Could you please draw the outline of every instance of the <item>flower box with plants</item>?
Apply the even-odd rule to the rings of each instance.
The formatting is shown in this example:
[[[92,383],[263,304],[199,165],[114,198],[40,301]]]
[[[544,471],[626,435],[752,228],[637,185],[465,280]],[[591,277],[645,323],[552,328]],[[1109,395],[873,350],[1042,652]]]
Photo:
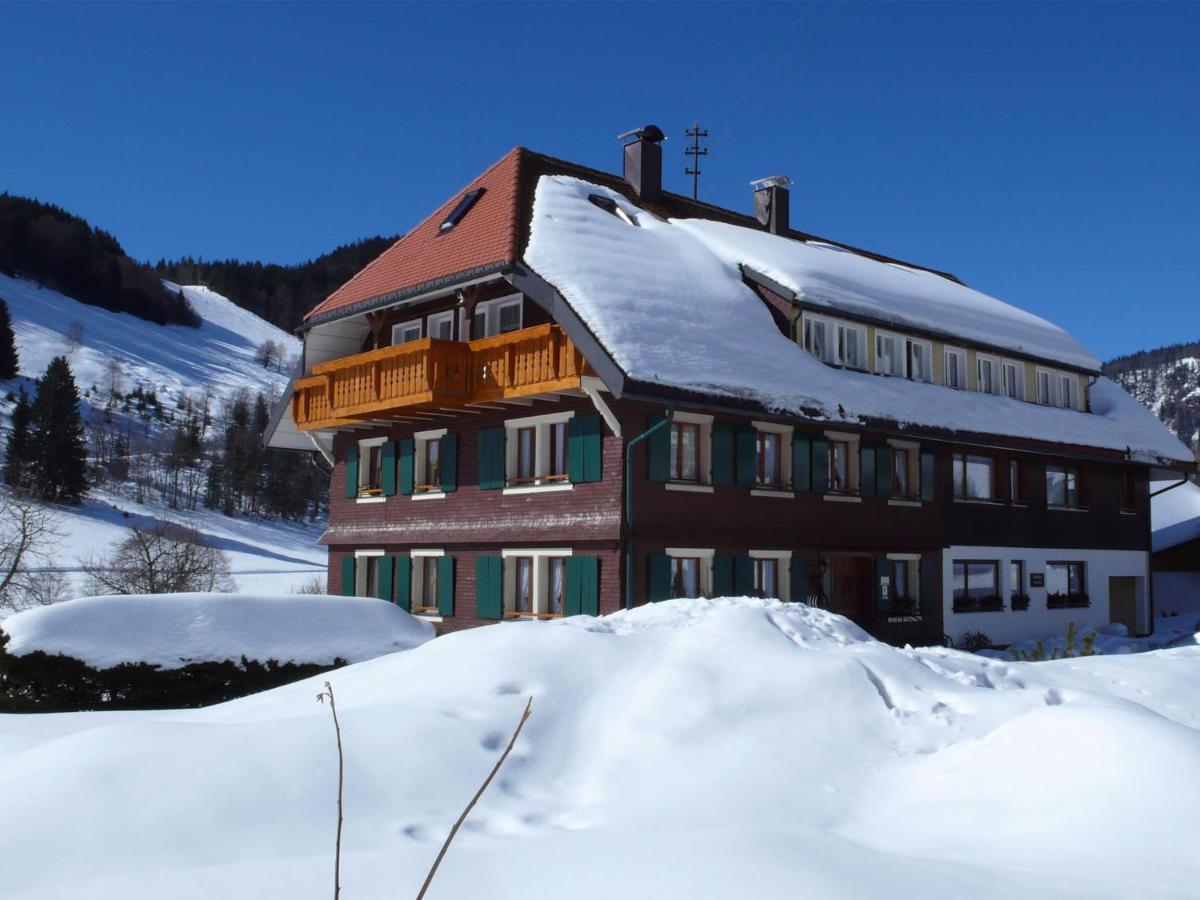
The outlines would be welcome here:
[[[980,611],[1000,611],[1004,609],[1003,598],[996,594],[991,594],[979,598],[979,607]]]
[[[1083,592],[1053,592],[1047,595],[1047,609],[1076,608],[1090,607],[1090,599],[1088,594]]]
[[[1010,598],[1010,605],[1012,610],[1017,611],[1023,611],[1028,610],[1030,603],[1030,598],[1028,594],[1020,593],[1013,593]]]

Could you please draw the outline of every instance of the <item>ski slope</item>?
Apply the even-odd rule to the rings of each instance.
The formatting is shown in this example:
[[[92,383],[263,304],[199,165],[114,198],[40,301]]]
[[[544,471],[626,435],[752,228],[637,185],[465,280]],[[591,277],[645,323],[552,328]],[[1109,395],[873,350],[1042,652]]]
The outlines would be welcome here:
[[[326,678],[333,684],[346,754],[342,897],[364,900],[414,896],[452,822],[491,769],[530,696],[533,713],[505,766],[448,851],[428,897],[600,900],[654,898],[1195,898],[1200,869],[1195,843],[1200,791],[1200,647],[1039,663],[1011,663],[945,649],[899,650],[876,642],[844,618],[800,605],[725,599],[668,601],[601,618],[498,624],[440,637],[416,648],[205,710],[0,716],[1,894],[7,900],[246,897],[258,900],[319,900],[332,894],[338,760],[329,709],[314,698]]]
[[[85,427],[101,415],[86,392],[94,386],[106,400],[113,360],[119,364],[120,391],[127,393],[136,387],[154,391],[164,408],[171,411],[185,395],[198,400],[208,390],[215,410],[243,390],[279,395],[287,385],[287,370],[265,369],[256,359],[258,350],[268,339],[283,348],[284,356],[296,356],[301,348],[299,340],[203,286],[181,288],[202,321],[200,328],[155,324],[130,315],[83,304],[50,288],[0,274],[0,296],[9,306],[20,359],[20,378],[3,389],[15,391],[22,383],[31,394],[33,383],[55,356],[67,357],[81,392]],[[77,589],[82,584],[79,561],[91,554],[102,554],[134,524],[148,525],[159,518],[181,523],[200,532],[228,554],[238,590],[260,593],[283,593],[325,573],[327,554],[316,542],[323,526],[227,517],[211,510],[177,511],[155,504],[138,504],[124,490],[95,489],[81,507],[55,510],[54,516],[60,536],[47,566],[69,573]],[[7,434],[12,403],[0,399],[0,421]],[[82,331],[78,345],[68,338],[76,323]]]

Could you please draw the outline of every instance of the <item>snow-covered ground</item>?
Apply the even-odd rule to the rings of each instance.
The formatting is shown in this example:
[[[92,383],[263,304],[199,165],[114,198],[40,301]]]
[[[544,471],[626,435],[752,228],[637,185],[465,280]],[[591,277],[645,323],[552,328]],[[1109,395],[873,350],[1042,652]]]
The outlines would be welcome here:
[[[147,663],[163,669],[179,668],[192,663],[249,660],[328,665],[339,659],[357,662],[412,648],[434,638],[434,628],[391,603],[376,599],[314,595],[236,595],[216,593],[177,593],[162,595],[125,595],[88,597],[26,611],[7,618],[0,628],[10,638],[4,650],[17,657],[36,652],[67,655],[96,668],[109,668],[125,663]]]
[[[505,767],[451,848],[429,893],[430,898],[855,897],[1195,897],[1200,873],[1195,844],[1200,795],[1200,647],[1032,664],[998,661],[947,649],[899,650],[877,643],[847,621],[824,611],[766,601],[678,600],[608,616],[480,627],[332,673],[347,756],[342,896],[377,898],[414,895],[449,826],[496,760],[529,696],[534,712]],[[330,710],[314,699],[324,676],[200,711],[0,716],[1,895],[7,898],[322,898],[331,894],[337,761]]]
[[[138,387],[155,392],[163,407],[171,411],[182,396],[197,398],[208,388],[215,409],[242,390],[279,394],[286,386],[288,375],[265,367],[256,359],[259,348],[270,340],[294,357],[299,351],[299,340],[206,288],[184,286],[183,292],[203,322],[199,328],[164,326],[85,304],[36,283],[0,275],[0,296],[9,306],[20,359],[20,375],[27,383],[40,376],[53,356],[66,355],[82,394],[94,386],[107,395],[113,359],[119,364],[122,392]],[[54,512],[61,538],[57,540],[48,566],[69,573],[76,588],[80,587],[79,560],[104,553],[134,524],[160,519],[181,523],[199,532],[228,554],[238,590],[261,593],[284,593],[325,574],[327,553],[315,544],[323,526],[227,517],[211,510],[171,510],[158,503],[139,504],[125,491],[99,487],[80,508]],[[0,423],[7,434],[11,403],[0,403]],[[99,420],[86,395],[82,403],[85,422]],[[69,339],[76,323],[79,342]]]

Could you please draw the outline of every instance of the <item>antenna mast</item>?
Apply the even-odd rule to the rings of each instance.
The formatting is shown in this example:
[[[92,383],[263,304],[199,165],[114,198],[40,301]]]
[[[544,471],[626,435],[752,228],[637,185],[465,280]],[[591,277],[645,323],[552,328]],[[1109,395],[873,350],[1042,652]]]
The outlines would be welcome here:
[[[685,146],[684,151],[685,155],[692,158],[692,163],[685,166],[685,175],[691,175],[693,180],[693,199],[698,199],[698,179],[701,173],[699,162],[700,157],[708,155],[708,149],[700,147],[700,138],[707,138],[709,134],[707,130],[701,130],[698,122],[690,129],[685,130],[685,136],[692,139],[692,146]]]

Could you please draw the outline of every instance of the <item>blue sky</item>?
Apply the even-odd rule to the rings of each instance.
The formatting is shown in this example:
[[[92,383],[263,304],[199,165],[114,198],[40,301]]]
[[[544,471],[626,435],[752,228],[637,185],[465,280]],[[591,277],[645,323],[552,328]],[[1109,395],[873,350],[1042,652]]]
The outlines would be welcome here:
[[[0,4],[0,188],[56,202],[113,232],[140,259],[186,255],[297,262],[364,235],[404,231],[516,143],[612,171],[619,167],[617,132],[652,121],[666,130],[666,186],[685,191],[683,130],[697,117],[711,132],[700,195],[710,201],[748,210],[751,178],[782,172],[792,175],[794,226],[956,273],[970,284],[1063,324],[1102,357],[1200,336],[1200,69],[1195,62],[1199,4],[741,4],[125,5]]]

